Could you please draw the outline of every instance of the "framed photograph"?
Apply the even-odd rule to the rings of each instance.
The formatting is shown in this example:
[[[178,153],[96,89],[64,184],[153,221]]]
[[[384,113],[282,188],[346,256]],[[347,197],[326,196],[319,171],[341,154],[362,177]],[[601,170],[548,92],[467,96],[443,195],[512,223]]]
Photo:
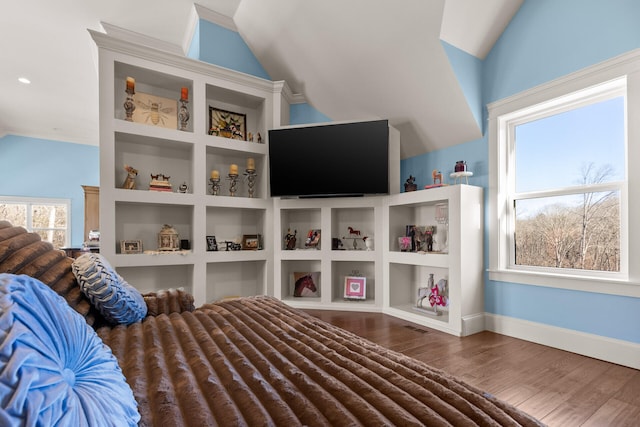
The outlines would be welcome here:
[[[123,240],[120,242],[121,246],[121,254],[138,254],[142,253],[142,240]]]
[[[209,106],[209,134],[222,137],[246,141],[246,114],[232,112]]]
[[[132,116],[133,122],[166,128],[177,129],[177,100],[166,98],[156,96],[140,92],[135,92],[134,99],[135,109]]]
[[[255,235],[244,235],[242,241],[242,249],[245,250],[257,250],[262,249],[261,240],[261,235],[253,234]]]
[[[319,280],[320,276],[320,272],[293,272],[293,297],[320,297],[320,284]]]
[[[305,247],[315,248],[319,248],[320,243],[321,239],[321,230],[319,229],[312,229],[308,231],[307,236],[305,242]]]
[[[215,236],[206,236],[207,246],[207,251],[218,251],[218,245]]]
[[[404,236],[402,237],[398,237],[398,242],[399,248],[401,252],[407,252],[411,251],[411,247],[412,241],[411,237]]]
[[[345,277],[344,296],[345,299],[353,299],[362,300],[366,299],[366,277],[348,276]]]

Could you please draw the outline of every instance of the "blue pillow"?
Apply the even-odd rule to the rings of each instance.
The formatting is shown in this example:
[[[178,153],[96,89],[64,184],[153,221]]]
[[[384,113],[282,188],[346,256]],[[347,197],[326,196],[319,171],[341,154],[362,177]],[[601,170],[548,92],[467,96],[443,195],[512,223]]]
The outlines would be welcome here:
[[[37,280],[25,275],[0,274],[0,425],[5,426],[136,426],[140,418],[135,399],[112,352],[86,323],[82,316],[71,308],[64,299],[47,286]]]
[[[114,270],[102,255],[94,253],[86,253],[75,259],[72,265],[72,270],[78,281],[81,289],[91,302],[108,321],[117,324],[129,324],[143,319],[147,313],[147,307],[143,297],[139,291],[128,283]]]

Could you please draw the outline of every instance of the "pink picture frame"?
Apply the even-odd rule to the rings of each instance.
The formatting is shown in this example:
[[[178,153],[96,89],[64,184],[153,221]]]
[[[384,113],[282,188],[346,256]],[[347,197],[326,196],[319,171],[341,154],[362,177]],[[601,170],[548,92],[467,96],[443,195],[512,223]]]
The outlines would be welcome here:
[[[352,276],[345,277],[344,294],[344,298],[347,299],[363,300],[366,299],[366,277]]]

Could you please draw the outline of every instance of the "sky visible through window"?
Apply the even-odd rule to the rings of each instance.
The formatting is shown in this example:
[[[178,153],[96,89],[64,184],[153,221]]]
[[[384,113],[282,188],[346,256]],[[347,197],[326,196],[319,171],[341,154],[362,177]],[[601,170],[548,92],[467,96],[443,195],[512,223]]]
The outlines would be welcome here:
[[[617,97],[517,126],[516,131],[516,192],[527,192],[563,188],[578,185],[582,180],[582,171],[584,166],[592,162],[595,169],[609,165],[613,170],[606,182],[625,180],[625,112],[624,97]],[[544,203],[538,203],[538,209],[544,208]]]

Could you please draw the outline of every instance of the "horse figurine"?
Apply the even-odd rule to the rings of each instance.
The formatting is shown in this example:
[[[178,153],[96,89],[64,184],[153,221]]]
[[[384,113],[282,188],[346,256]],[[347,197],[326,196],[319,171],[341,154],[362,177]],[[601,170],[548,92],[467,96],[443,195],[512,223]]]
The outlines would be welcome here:
[[[443,177],[441,172],[436,169],[435,168],[432,172],[433,183],[435,184],[437,183],[442,184],[443,182]]]
[[[353,229],[354,228],[350,227],[351,226],[347,227],[350,235],[355,235],[359,236],[361,235],[361,231],[359,230]]]
[[[137,176],[138,172],[139,171],[134,168],[130,166],[126,165],[125,165],[124,169],[126,170],[128,175],[123,184],[122,188],[125,189],[135,189],[136,187],[135,179]]]
[[[311,296],[316,296],[317,288],[310,273],[305,275],[297,279],[295,283],[294,290],[294,297]]]
[[[418,299],[416,305],[416,307],[421,308],[423,308],[423,301],[424,299],[429,297],[430,292],[430,288],[426,287],[421,287],[419,288],[418,289]]]

